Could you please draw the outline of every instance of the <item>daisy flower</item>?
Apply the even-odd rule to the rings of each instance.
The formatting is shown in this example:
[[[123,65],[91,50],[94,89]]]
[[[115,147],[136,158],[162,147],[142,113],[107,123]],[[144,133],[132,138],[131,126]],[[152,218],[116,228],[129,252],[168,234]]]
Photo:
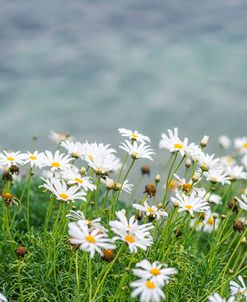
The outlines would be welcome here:
[[[67,186],[66,182],[60,179],[53,178],[51,179],[43,179],[45,183],[43,185],[44,188],[48,190],[59,200],[65,201],[65,202],[69,201],[78,200],[86,201],[86,197],[85,199],[86,193],[83,191],[79,191],[79,189],[77,186],[73,186],[69,187]]]
[[[243,137],[239,138],[236,138],[234,141],[234,147],[242,154],[246,154],[247,152],[247,137]]]
[[[73,142],[66,140],[67,141],[62,141],[60,145],[65,148],[71,157],[76,158],[82,157],[85,151],[83,145],[79,142]]]
[[[209,297],[208,296],[208,301],[211,302],[234,302],[235,300],[235,298],[234,297],[230,297],[229,299],[222,298],[218,293],[214,293],[214,294]]]
[[[218,168],[211,168],[208,172],[204,172],[204,174],[206,178],[206,180],[210,181],[212,184],[221,183],[222,185],[229,184],[230,184],[229,178],[227,173],[223,170]]]
[[[137,131],[128,130],[124,128],[119,128],[118,130],[121,135],[121,136],[126,137],[128,137],[130,140],[135,141],[142,143],[142,142],[146,142],[150,143],[151,142],[149,137],[145,136]]]
[[[115,154],[116,152],[116,150],[112,148],[110,148],[110,145],[105,145],[101,143],[100,144],[94,143],[89,143],[87,142],[83,144],[84,152],[83,159],[87,162],[93,162],[98,156],[102,156],[102,155],[106,156],[111,154]]]
[[[238,294],[242,295],[245,299],[247,302],[247,289],[243,279],[242,276],[238,276],[239,283],[238,283],[234,281],[230,281],[230,285],[231,295],[235,295],[234,296]]]
[[[24,163],[25,155],[19,151],[17,152],[11,152],[3,151],[3,154],[0,154],[0,165],[11,167],[9,166],[13,165],[23,165]]]
[[[225,135],[221,135],[220,137],[219,135],[218,142],[221,148],[222,147],[223,149],[227,149],[231,146],[231,142],[232,143],[230,138],[229,137]]]
[[[102,248],[103,250],[110,249],[115,249],[116,247],[113,243],[112,239],[108,238],[106,233],[99,229],[91,230],[80,220],[77,222],[70,222],[68,225],[69,230],[70,242],[72,244],[78,244],[80,249],[89,253],[92,259],[97,251],[102,257],[103,255]]]
[[[84,177],[79,173],[79,169],[76,167],[72,167],[74,168],[67,169],[61,172],[62,177],[67,180],[68,185],[77,185],[78,187],[82,187],[85,191],[89,190],[92,191],[96,189],[96,187],[92,182],[90,177]]]
[[[246,181],[247,177],[247,173],[243,171],[244,169],[244,167],[242,166],[232,166],[234,167],[229,167],[227,168],[227,172],[231,181],[245,179]]]
[[[59,144],[63,141],[70,139],[71,139],[73,138],[69,135],[71,134],[65,133],[59,133],[52,131],[51,130],[49,138],[54,142],[58,144]]]
[[[164,284],[168,283],[169,280],[172,274],[177,274],[177,270],[174,268],[169,268],[164,264],[160,263],[157,261],[151,263],[147,260],[145,259],[136,264],[136,269],[133,269],[133,274],[142,279],[156,281],[154,282],[160,285],[160,286],[164,286]]]
[[[241,161],[245,168],[247,169],[247,153],[242,159]]]
[[[105,232],[107,232],[107,229],[103,226],[101,224],[101,218],[98,218],[91,220],[86,219],[84,214],[82,211],[78,210],[76,211],[70,210],[70,213],[66,215],[67,218],[73,220],[71,221],[76,222],[80,221],[85,225],[91,230],[95,230],[96,229],[101,230]]]
[[[207,171],[214,168],[219,167],[220,158],[214,158],[215,155],[209,155],[202,152],[199,157],[198,159],[198,163],[200,167],[203,171]]]
[[[150,223],[145,224],[141,225],[138,225],[138,221],[135,218],[135,216],[133,216],[128,220],[125,215],[125,210],[117,211],[116,214],[120,221],[116,220],[117,221],[110,221],[109,224],[114,232],[117,236],[112,239],[119,240],[123,241],[128,244],[131,253],[136,253],[138,248],[145,250],[152,245],[153,241],[150,231],[154,226]]]
[[[93,161],[88,161],[88,165],[94,170],[97,175],[103,175],[107,173],[108,172],[116,171],[121,167],[121,163],[119,159],[114,155],[112,154],[108,154],[100,153],[95,156]]]
[[[231,156],[227,155],[228,156],[224,156],[220,158],[220,164],[221,162],[224,166],[228,167],[231,167],[235,165],[236,164],[236,160]]]
[[[205,214],[205,218],[203,220],[203,231],[209,233],[210,233],[215,230],[217,230],[218,226],[219,226],[220,220],[218,217],[219,216],[218,213],[212,213],[211,210],[208,210]]]
[[[138,280],[130,283],[130,286],[134,289],[131,295],[134,299],[134,297],[140,296],[140,301],[143,302],[158,302],[162,300],[165,300],[165,295],[161,288],[160,287],[156,282],[151,280],[140,279]]]
[[[168,217],[168,213],[165,210],[157,208],[156,206],[150,206],[145,200],[144,205],[144,206],[137,204],[133,204],[133,207],[136,209],[142,211],[140,212],[145,212],[145,213],[149,218],[149,216],[154,217],[156,217],[158,221],[161,217]]]
[[[196,194],[196,192],[192,192],[191,195],[185,195],[185,194],[178,191],[176,193],[176,197],[171,197],[171,199],[175,206],[178,206],[179,208],[178,212],[186,211],[190,213],[192,216],[193,212],[204,212],[209,209],[209,207],[208,203],[201,198],[201,197]]]
[[[169,152],[180,152],[181,156],[184,156],[185,154],[185,149],[187,148],[188,144],[188,138],[185,138],[182,142],[178,136],[178,128],[174,128],[173,133],[172,130],[168,129],[168,137],[166,134],[162,133],[161,138],[159,145],[160,148],[169,150]]]
[[[203,152],[201,148],[197,145],[194,143],[190,143],[184,150],[185,153],[187,157],[191,158],[193,161],[197,161],[197,160],[201,155]]]
[[[24,157],[25,164],[28,163],[29,163],[31,167],[36,166],[38,168],[42,168],[44,160],[44,152],[40,153],[37,151],[32,152],[32,153],[28,151],[23,157]]]
[[[125,141],[125,142],[120,145],[119,148],[123,149],[125,151],[134,159],[142,158],[146,158],[152,160],[153,160],[151,156],[156,154],[155,153],[152,148],[151,150],[150,145],[145,145],[145,141],[140,144],[137,143],[137,141],[135,141],[132,143],[126,140]]]
[[[46,150],[45,153],[43,162],[44,166],[48,166],[51,167],[51,171],[62,170],[66,168],[70,167],[70,163],[72,159],[69,155],[60,154],[59,150],[57,150],[53,156],[52,152]]]
[[[243,200],[238,199],[239,205],[240,208],[247,211],[247,196],[244,194],[241,195],[242,199]]]

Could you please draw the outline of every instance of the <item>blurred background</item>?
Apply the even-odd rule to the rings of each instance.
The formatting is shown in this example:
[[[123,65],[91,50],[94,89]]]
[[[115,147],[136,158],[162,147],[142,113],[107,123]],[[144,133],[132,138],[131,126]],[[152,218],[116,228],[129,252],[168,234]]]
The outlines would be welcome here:
[[[49,131],[67,131],[73,134],[77,139],[109,143],[116,147],[120,140],[116,129],[122,127],[138,130],[152,137],[153,147],[157,147],[161,132],[171,127],[178,126],[182,137],[186,135],[196,142],[205,134],[211,135],[211,148],[215,147],[218,134],[227,134],[233,137],[246,134],[247,94],[247,4],[246,0],[112,0],[75,0],[9,1],[0,1],[0,127],[1,147],[24,150],[32,148],[32,135],[38,136],[38,149],[49,148]]]

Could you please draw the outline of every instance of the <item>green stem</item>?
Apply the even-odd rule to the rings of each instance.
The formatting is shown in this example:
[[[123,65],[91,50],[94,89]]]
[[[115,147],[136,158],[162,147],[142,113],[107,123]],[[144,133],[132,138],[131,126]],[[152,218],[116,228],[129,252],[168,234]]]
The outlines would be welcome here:
[[[30,231],[30,197],[31,181],[32,173],[32,169],[30,166],[30,169],[28,179],[28,185],[27,200],[27,218],[26,216],[27,220],[27,230]]]
[[[178,154],[178,152],[176,152],[174,156],[173,154],[174,157],[172,163],[170,167],[166,181],[166,186],[163,199],[162,202],[163,206],[164,205],[166,198],[169,188],[170,181],[171,181],[170,177],[172,172],[173,167],[176,161]]]

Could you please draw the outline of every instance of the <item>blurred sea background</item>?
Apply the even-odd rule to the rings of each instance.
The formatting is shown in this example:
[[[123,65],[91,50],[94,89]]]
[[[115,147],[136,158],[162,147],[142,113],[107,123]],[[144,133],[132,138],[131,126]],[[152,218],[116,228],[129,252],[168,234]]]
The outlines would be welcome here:
[[[50,130],[71,132],[78,140],[85,140],[109,143],[116,147],[121,139],[118,135],[117,128],[122,127],[139,130],[152,137],[153,146],[157,148],[160,134],[168,128],[179,126],[181,137],[186,136],[196,143],[205,133],[211,136],[211,151],[215,148],[219,133],[234,136],[246,135],[247,97],[247,0],[171,0],[84,0],[78,1],[56,0],[28,1],[0,1],[0,126],[1,148],[24,150],[32,148],[32,135],[38,136],[37,146],[40,150],[51,146],[48,137]]]

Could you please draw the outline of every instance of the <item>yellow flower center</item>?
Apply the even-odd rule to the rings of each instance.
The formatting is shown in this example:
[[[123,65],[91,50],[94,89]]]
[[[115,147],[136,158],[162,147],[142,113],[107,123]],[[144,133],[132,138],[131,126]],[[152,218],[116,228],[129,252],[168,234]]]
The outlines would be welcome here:
[[[69,198],[69,195],[65,193],[62,193],[58,195],[63,199],[66,200]]]
[[[29,159],[32,160],[37,160],[37,157],[34,155],[30,155]]]
[[[137,140],[139,136],[136,134],[132,133],[131,136],[132,139]]]
[[[7,157],[7,160],[10,161],[14,161],[14,157]]]
[[[92,155],[90,153],[88,156],[89,160],[93,161],[94,159]]]
[[[146,287],[150,289],[154,289],[156,287],[155,283],[149,280],[148,279],[145,283]]]
[[[191,184],[190,183],[186,183],[183,185],[183,189],[186,191],[191,189]]]
[[[183,149],[184,148],[183,145],[182,145],[178,143],[176,143],[175,145],[174,143],[174,148],[179,149]]]
[[[134,243],[135,242],[135,238],[131,235],[126,235],[124,239],[126,242],[130,243]]]
[[[53,162],[50,164],[54,167],[59,168],[61,166],[59,162]]]
[[[214,223],[214,218],[212,217],[210,217],[207,222],[209,223],[207,224],[213,225]]]
[[[95,237],[91,235],[88,235],[85,237],[88,242],[91,243],[96,243],[96,241]]]
[[[189,210],[193,208],[193,206],[191,205],[186,205],[185,208]]]
[[[155,276],[160,274],[160,270],[157,268],[152,268],[152,270],[151,268],[149,272],[154,275],[155,275]]]
[[[154,213],[155,211],[153,208],[149,207],[147,209],[149,213]]]
[[[79,183],[82,184],[83,182],[84,181],[80,178],[75,178],[74,180]]]
[[[170,190],[174,190],[176,186],[176,184],[175,180],[172,179],[170,182],[169,187]]]
[[[243,148],[247,148],[247,142],[243,144]]]

